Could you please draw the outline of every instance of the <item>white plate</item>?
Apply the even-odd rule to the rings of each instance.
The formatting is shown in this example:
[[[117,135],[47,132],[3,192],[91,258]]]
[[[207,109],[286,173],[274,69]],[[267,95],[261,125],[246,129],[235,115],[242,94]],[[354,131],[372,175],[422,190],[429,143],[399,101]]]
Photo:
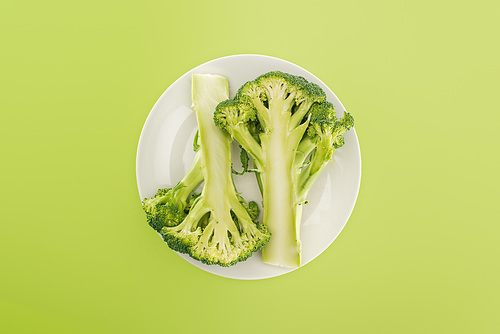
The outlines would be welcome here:
[[[333,103],[338,115],[342,115],[344,108],[339,100],[329,88],[315,76],[297,65],[277,58],[260,55],[234,55],[213,60],[194,68],[175,81],[162,95],[152,109],[144,125],[138,145],[136,164],[136,175],[140,199],[153,196],[159,188],[172,187],[180,180],[190,167],[194,157],[192,144],[197,125],[194,113],[191,109],[191,74],[196,73],[218,74],[228,78],[231,98],[242,84],[268,71],[277,70],[301,76],[321,86],[326,93],[328,100]],[[334,162],[327,166],[310,191],[308,198],[310,204],[304,207],[301,232],[303,251],[302,258],[303,266],[321,254],[337,237],[345,225],[353,209],[358,193],[361,174],[360,150],[355,130],[351,129],[345,136],[345,145],[334,153]],[[256,252],[250,259],[228,268],[204,265],[184,254],[179,255],[194,265],[208,272],[221,276],[238,279],[263,279],[281,275],[294,270],[270,265],[262,263],[260,252]],[[261,197],[252,173],[241,176],[235,176],[235,185],[245,199],[261,203]],[[235,147],[233,151],[233,160],[238,167],[239,155]]]

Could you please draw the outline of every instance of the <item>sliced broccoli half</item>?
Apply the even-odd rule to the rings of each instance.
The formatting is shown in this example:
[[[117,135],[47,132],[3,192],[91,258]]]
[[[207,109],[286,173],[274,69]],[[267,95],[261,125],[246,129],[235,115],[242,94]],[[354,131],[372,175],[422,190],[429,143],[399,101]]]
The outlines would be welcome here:
[[[319,86],[301,77],[277,71],[273,71],[262,75],[255,79],[244,84],[238,91],[234,99],[225,100],[217,105],[214,120],[216,125],[237,140],[252,159],[258,182],[263,198],[263,221],[273,236],[270,241],[262,250],[263,262],[285,267],[299,267],[301,260],[300,225],[302,206],[306,201],[307,192],[331,158],[335,149],[343,145],[343,134],[353,126],[353,118],[347,113],[338,121],[332,103],[326,102],[326,94]]]
[[[159,231],[170,248],[176,251],[187,254],[193,258],[207,264],[214,264],[226,267],[245,260],[269,241],[270,234],[265,225],[254,222],[259,213],[256,202],[247,202],[237,193],[232,177],[231,148],[232,137],[214,125],[213,114],[218,103],[228,98],[228,88],[227,79],[218,75],[196,74],[192,77],[192,107],[196,114],[199,130],[196,148],[200,166],[198,170],[197,159],[187,176],[194,170],[201,172],[201,178],[205,181],[200,195],[180,198],[180,204],[175,197],[178,191],[193,191],[188,187],[182,186],[176,191],[177,186],[170,190],[161,190],[158,195],[147,204],[146,212],[152,212],[151,225]],[[166,211],[158,210],[164,206]],[[183,184],[183,180],[178,184]]]

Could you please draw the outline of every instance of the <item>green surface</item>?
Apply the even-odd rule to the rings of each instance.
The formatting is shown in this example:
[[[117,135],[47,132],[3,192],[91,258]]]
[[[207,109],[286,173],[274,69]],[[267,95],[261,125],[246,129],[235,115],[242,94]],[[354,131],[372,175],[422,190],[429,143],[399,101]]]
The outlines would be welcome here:
[[[182,331],[189,333],[499,333],[500,268],[498,147],[500,55],[498,39],[498,1],[278,1],[185,1],[181,3],[164,1],[23,1],[3,0],[0,4],[0,128],[1,150],[0,179],[2,209],[0,215],[0,333],[157,333]],[[354,117],[362,151],[363,171],[359,200],[345,229],[331,247],[310,264],[285,276],[259,281],[239,281],[213,276],[191,265],[169,250],[145,222],[135,183],[135,153],[142,125],[155,101],[172,82],[189,69],[213,58],[240,53],[266,54],[289,60],[311,71],[331,87]]]

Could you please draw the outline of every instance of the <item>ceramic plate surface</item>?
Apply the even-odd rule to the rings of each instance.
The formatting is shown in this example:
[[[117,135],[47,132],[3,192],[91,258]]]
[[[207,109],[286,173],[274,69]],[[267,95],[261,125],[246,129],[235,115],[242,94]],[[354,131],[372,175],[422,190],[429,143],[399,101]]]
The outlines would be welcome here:
[[[154,196],[158,188],[172,187],[179,182],[191,165],[194,157],[192,145],[197,126],[195,114],[191,109],[191,75],[197,73],[216,74],[224,76],[228,79],[231,99],[242,84],[268,71],[277,70],[301,76],[321,86],[326,93],[328,101],[334,104],[337,116],[342,117],[344,107],[332,91],[319,79],[304,69],[292,63],[277,58],[260,55],[235,55],[212,60],[189,71],[173,83],[161,96],[152,109],[144,125],[138,145],[136,164],[136,174],[139,193],[141,199]],[[345,145],[334,152],[333,163],[328,164],[310,191],[308,197],[309,204],[304,206],[301,230],[302,250],[302,267],[322,253],[335,239],[343,229],[354,207],[359,189],[361,174],[361,160],[358,140],[354,128],[344,135]],[[184,254],[179,254],[188,262],[208,272],[225,277],[239,279],[263,279],[281,275],[294,270],[269,265],[262,262],[260,252],[256,252],[250,259],[228,268],[204,265]],[[236,187],[247,201],[253,200],[260,204],[262,200],[253,173],[242,176],[234,176]],[[233,161],[235,166],[239,166],[239,153],[236,142],[233,146]]]

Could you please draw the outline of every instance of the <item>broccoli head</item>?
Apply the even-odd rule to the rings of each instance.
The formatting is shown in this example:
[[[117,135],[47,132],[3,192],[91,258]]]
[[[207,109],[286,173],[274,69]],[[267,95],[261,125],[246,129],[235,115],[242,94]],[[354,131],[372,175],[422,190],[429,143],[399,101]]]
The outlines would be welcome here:
[[[159,232],[165,226],[174,226],[179,224],[184,219],[192,204],[193,199],[199,195],[191,195],[194,190],[203,180],[203,176],[201,168],[201,152],[197,152],[192,165],[189,171],[177,185],[172,188],[167,188],[159,189],[154,197],[144,199],[142,203],[148,224],[154,229]]]
[[[181,211],[172,199],[172,189],[167,188],[163,189],[159,189],[155,197],[143,200],[143,208],[146,214],[146,218],[149,225],[158,232],[165,226],[174,226],[179,224],[184,219],[185,215],[184,211]]]

